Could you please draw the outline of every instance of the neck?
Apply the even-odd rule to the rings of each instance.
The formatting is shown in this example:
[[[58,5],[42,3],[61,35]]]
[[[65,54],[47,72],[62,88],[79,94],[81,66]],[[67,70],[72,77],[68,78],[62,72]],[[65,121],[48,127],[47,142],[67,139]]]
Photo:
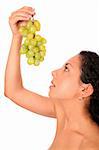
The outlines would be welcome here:
[[[83,133],[87,132],[88,131],[88,127],[90,127],[92,123],[90,122],[92,122],[87,111],[86,112],[84,100],[80,101],[76,99],[74,101],[74,99],[72,100],[63,100],[62,102],[65,114],[67,119],[66,127],[66,129],[68,125],[68,129],[69,128],[73,130],[79,131]]]

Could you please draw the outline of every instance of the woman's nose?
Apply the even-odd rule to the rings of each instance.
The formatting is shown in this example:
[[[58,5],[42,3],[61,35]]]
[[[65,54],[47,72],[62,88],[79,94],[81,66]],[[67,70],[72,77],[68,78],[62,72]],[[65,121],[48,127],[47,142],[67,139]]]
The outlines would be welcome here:
[[[52,72],[52,76],[55,77],[56,77],[57,73],[57,70],[53,70]]]
[[[61,68],[59,68],[57,69],[52,71],[52,76],[55,77],[60,74],[61,70]]]
[[[53,78],[55,75],[55,71],[53,69],[52,74]]]

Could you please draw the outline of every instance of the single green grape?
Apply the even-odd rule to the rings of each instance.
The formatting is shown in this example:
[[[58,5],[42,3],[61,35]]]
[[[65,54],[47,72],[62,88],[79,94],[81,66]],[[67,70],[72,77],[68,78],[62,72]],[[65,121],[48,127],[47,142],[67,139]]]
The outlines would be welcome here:
[[[25,26],[23,26],[19,28],[19,32],[20,32],[22,36],[27,36],[28,35],[28,31]]]
[[[34,26],[35,26],[37,31],[40,31],[40,26],[41,28],[40,22],[38,20],[34,20]]]
[[[46,48],[45,45],[41,45],[40,44],[39,49],[43,51],[47,49]]]
[[[34,48],[37,44],[37,40],[35,39],[31,39],[30,42],[30,46],[31,44]]]
[[[31,33],[28,33],[27,38],[28,39],[30,40],[34,38],[32,37],[35,36]]]
[[[30,65],[34,64],[35,61],[33,57],[29,57],[27,60],[27,63]]]
[[[35,38],[37,41],[41,41],[42,38],[41,37],[38,33],[36,36],[35,34]]]
[[[41,56],[39,60],[40,60],[40,62],[44,61],[44,57]]]
[[[41,40],[44,45],[45,43],[46,45],[47,41],[43,36]]]
[[[34,46],[32,45],[28,45],[28,49],[31,50],[33,50]]]
[[[30,19],[27,23],[26,28],[29,29],[30,29],[33,24],[33,23]]]
[[[39,46],[43,44],[40,40],[38,43],[37,41],[37,46]]]
[[[38,52],[36,54],[35,52],[35,57],[38,61],[39,60],[41,56],[39,52]]]
[[[24,37],[28,35],[28,31],[29,30],[25,29],[22,35],[24,36]]]
[[[25,26],[21,26],[19,29],[19,31],[22,35],[25,29],[26,29]]]
[[[38,47],[34,47],[33,50],[34,54],[35,53],[39,52],[39,48]]]
[[[46,48],[43,50],[42,51],[46,53]]]
[[[30,44],[30,40],[26,38],[24,41],[24,45],[28,46]]]
[[[42,56],[43,58],[46,54],[46,52],[44,51],[40,51],[41,58]]]
[[[28,52],[28,48],[24,45],[22,45],[20,49],[20,54],[26,54]]]
[[[34,56],[34,52],[32,50],[28,50],[27,54],[26,52],[26,57],[29,57],[27,58],[32,57]]]
[[[39,66],[40,65],[40,61],[36,59],[35,58],[34,64],[35,66]]]
[[[30,33],[35,34],[36,30],[36,27],[33,25],[32,25],[29,30]]]

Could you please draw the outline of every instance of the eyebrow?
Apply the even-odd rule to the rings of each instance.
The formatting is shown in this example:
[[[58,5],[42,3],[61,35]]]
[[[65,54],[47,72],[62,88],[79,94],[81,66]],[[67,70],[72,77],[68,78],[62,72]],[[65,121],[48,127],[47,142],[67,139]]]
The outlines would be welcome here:
[[[66,63],[65,66],[68,65],[69,65],[73,68],[72,64],[70,63]]]

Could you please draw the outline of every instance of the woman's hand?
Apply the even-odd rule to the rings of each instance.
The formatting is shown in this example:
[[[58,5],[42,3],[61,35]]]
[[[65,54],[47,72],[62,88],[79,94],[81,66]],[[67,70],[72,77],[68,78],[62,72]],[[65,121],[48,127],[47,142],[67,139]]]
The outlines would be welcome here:
[[[22,25],[26,24],[26,23],[29,19],[35,15],[35,9],[34,9],[31,7],[23,6],[25,7],[21,7],[23,8],[17,10],[17,11],[12,12],[11,16],[9,18],[9,22],[13,35],[16,35],[21,36],[21,34],[19,32],[19,26]]]

